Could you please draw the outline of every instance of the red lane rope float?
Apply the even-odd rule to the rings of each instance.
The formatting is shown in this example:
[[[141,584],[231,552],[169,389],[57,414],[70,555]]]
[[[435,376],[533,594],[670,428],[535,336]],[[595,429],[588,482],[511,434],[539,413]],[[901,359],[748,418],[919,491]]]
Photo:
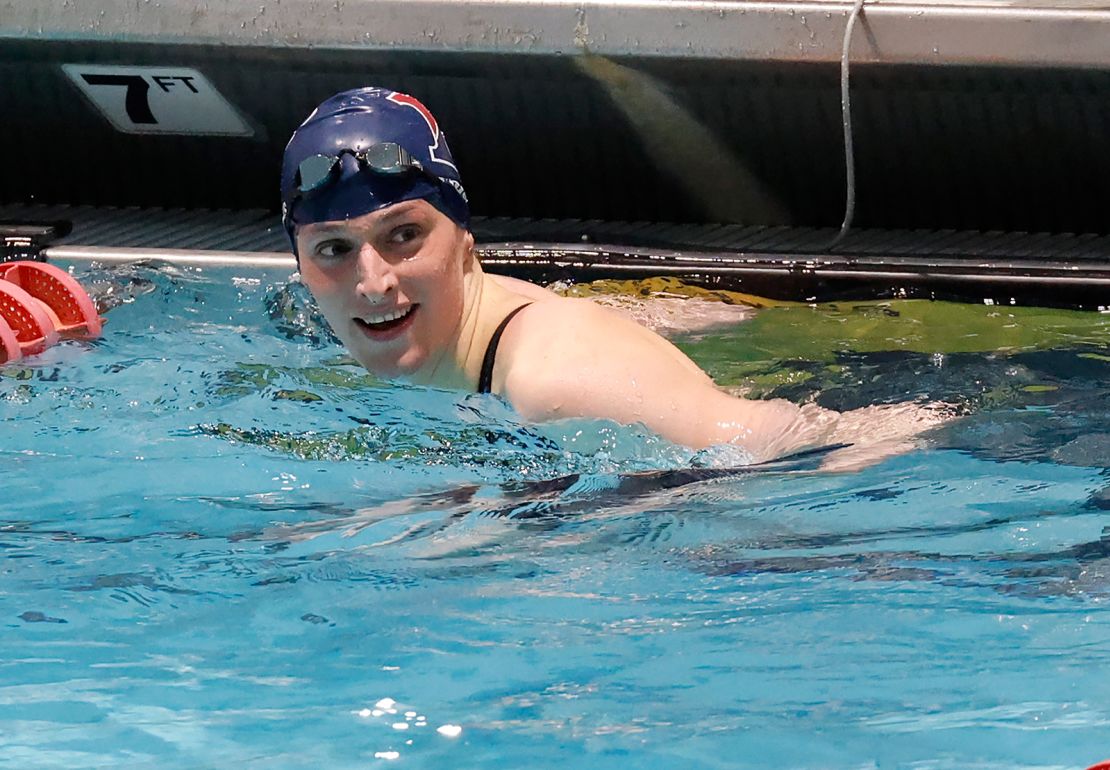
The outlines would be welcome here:
[[[18,261],[0,266],[0,278],[21,287],[43,304],[51,315],[56,330],[63,335],[90,338],[98,337],[101,331],[102,322],[91,299],[78,282],[67,273],[56,266],[40,262]]]
[[[9,356],[7,360],[17,360],[21,357],[39,353],[52,345],[59,339],[50,316],[43,305],[22,288],[6,281],[0,280],[0,315],[14,334],[19,355]]]
[[[1105,760],[1107,761],[1100,762],[1086,769],[1088,770],[1110,770],[1110,760]]]
[[[0,314],[0,364],[10,361],[14,361],[19,360],[22,356],[21,349],[15,332],[7,322],[2,314]]]
[[[55,266],[38,262],[18,261],[0,265],[0,363],[8,362],[39,353],[57,342],[60,334],[91,339],[99,336],[103,324],[91,299],[82,287],[69,275]]]

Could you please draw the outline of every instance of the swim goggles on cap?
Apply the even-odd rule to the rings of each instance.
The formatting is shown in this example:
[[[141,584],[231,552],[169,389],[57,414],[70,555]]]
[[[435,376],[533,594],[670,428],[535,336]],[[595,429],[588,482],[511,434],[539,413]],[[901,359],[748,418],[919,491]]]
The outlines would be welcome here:
[[[296,192],[303,195],[315,192],[328,186],[338,178],[342,155],[349,154],[358,162],[360,169],[384,176],[398,176],[414,173],[422,174],[438,185],[442,180],[425,169],[405,148],[394,142],[383,142],[372,145],[361,151],[342,149],[333,155],[316,154],[309,156],[300,162],[294,182]]]

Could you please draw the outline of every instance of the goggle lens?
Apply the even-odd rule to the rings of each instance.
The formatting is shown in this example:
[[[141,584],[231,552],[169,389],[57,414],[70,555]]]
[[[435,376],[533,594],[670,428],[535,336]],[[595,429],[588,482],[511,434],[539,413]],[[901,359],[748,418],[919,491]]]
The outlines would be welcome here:
[[[319,189],[332,180],[333,173],[340,160],[337,156],[329,156],[318,154],[306,158],[298,165],[298,187],[301,192],[309,192]]]
[[[419,165],[404,148],[394,142],[385,142],[372,145],[359,157],[373,172],[392,175],[404,173],[418,169]]]

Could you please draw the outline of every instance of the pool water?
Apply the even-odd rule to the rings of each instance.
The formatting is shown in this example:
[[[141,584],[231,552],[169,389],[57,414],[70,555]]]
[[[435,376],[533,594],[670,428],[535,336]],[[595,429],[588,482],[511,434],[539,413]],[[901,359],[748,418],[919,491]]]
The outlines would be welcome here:
[[[101,341],[61,344],[30,362],[0,368],[0,490],[0,764],[23,768],[583,767],[588,768],[1083,768],[1110,755],[1110,419],[1110,316],[1026,309],[907,303],[771,308],[736,328],[689,335],[678,343],[727,386],[840,408],[911,398],[957,403],[967,416],[931,434],[920,448],[855,473],[825,474],[811,458],[721,474],[729,453],[692,453],[631,428],[584,422],[526,427],[497,399],[384,385],[350,364],[284,274],[133,266],[77,272],[113,307]]]

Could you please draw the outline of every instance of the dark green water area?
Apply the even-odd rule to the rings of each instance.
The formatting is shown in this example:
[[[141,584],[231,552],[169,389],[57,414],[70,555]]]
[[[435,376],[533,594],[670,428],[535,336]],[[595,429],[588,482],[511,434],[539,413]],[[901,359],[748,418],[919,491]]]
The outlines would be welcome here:
[[[839,410],[906,400],[942,401],[958,405],[966,416],[944,432],[946,445],[1007,459],[1049,458],[1071,464],[1110,468],[1110,314],[1029,307],[1006,307],[911,300],[803,306],[774,306],[761,309],[754,318],[733,329],[676,340],[722,386],[737,386],[753,397],[810,401]]]

